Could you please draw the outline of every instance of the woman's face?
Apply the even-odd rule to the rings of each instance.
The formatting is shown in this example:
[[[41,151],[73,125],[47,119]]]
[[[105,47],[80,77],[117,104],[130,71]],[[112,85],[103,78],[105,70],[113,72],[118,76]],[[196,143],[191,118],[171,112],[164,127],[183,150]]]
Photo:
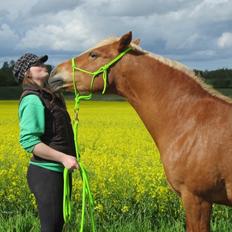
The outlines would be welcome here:
[[[46,65],[42,64],[38,64],[36,65],[35,65],[31,67],[30,66],[29,72],[30,70],[30,75],[33,81],[34,80],[37,84],[42,85],[43,85],[43,83],[48,79],[49,75]]]

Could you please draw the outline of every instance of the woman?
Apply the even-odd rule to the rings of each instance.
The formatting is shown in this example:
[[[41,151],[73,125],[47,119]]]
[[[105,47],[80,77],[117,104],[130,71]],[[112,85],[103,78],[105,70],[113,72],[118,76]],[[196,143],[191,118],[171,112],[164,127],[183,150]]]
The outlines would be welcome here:
[[[23,91],[19,101],[19,110],[20,144],[25,150],[33,154],[27,172],[27,179],[30,190],[35,196],[38,208],[42,232],[55,232],[62,231],[64,222],[63,217],[63,176],[62,169],[57,171],[47,168],[44,164],[60,164],[61,167],[65,167],[72,171],[78,167],[76,156],[75,147],[71,122],[69,115],[67,111],[64,99],[61,93],[53,93],[49,87],[47,81],[49,75],[45,63],[49,57],[47,55],[40,57],[30,53],[27,53],[18,59],[14,66],[13,73],[18,83],[22,84]],[[69,171],[70,187],[72,177]]]

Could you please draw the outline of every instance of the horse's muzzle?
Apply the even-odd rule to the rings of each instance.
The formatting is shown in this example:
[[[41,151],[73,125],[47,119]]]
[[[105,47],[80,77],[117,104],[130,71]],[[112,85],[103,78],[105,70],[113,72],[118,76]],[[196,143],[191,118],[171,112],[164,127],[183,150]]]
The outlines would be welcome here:
[[[50,76],[48,80],[48,83],[51,88],[55,91],[59,89],[63,86],[64,82],[62,78],[62,77],[59,76],[53,77]]]

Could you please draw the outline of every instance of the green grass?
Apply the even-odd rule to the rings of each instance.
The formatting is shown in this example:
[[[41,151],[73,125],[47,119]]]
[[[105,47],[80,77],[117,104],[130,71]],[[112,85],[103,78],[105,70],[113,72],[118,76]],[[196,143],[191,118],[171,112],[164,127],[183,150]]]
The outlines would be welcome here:
[[[180,221],[170,220],[170,221],[159,219],[160,220],[155,220],[151,218],[145,217],[139,217],[131,219],[126,218],[119,220],[103,225],[97,225],[97,232],[150,232],[154,231],[167,232],[172,232],[177,231],[179,232],[184,231],[184,222]],[[0,231],[9,232],[39,232],[40,228],[39,219],[30,211],[23,214],[16,214],[9,217],[0,216]],[[79,231],[79,222],[75,223],[74,221],[64,226],[64,231],[69,232],[74,232]],[[91,231],[90,225],[86,225],[84,231],[86,232]],[[80,216],[78,214],[78,219]]]
[[[155,220],[154,218],[147,218],[149,217],[142,218],[139,217],[129,220],[125,217],[123,220],[119,220],[103,225],[97,225],[97,232],[156,232],[185,232],[185,226],[184,219],[182,218],[178,220],[170,219],[170,220],[159,218],[159,220]],[[5,217],[2,215],[0,215],[0,232],[40,232],[40,228],[39,219],[33,213],[29,211],[24,214],[15,214],[10,217]],[[211,222],[211,232],[231,232],[231,225],[224,219],[216,219]],[[64,226],[63,232],[75,232],[79,231],[79,224],[73,222]],[[90,232],[91,230],[89,225],[86,225],[84,231],[86,232]]]

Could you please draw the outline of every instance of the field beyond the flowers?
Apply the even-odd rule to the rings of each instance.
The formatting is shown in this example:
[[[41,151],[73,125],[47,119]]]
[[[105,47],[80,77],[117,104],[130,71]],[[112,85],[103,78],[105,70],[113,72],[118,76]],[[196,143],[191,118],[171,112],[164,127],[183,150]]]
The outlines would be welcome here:
[[[90,101],[82,102],[79,114],[79,141],[81,152],[81,159],[89,173],[90,185],[95,201],[95,214],[97,231],[141,232],[156,231],[184,231],[185,226],[184,219],[184,212],[180,200],[169,188],[165,178],[159,154],[154,142],[134,110],[127,102],[101,102]],[[26,175],[28,164],[31,154],[26,152],[19,143],[18,101],[0,101],[0,184],[0,231],[14,231],[18,232],[39,231],[39,221],[34,197],[30,192],[26,180]],[[79,231],[82,186],[79,171],[74,171],[73,176],[73,189],[72,200],[73,204],[71,221],[63,231]],[[232,219],[232,210],[224,206],[215,206],[211,224],[212,231],[231,231]],[[66,100],[67,105],[71,118],[73,118],[73,101]],[[86,226],[84,231],[90,231],[89,217],[86,217]]]

